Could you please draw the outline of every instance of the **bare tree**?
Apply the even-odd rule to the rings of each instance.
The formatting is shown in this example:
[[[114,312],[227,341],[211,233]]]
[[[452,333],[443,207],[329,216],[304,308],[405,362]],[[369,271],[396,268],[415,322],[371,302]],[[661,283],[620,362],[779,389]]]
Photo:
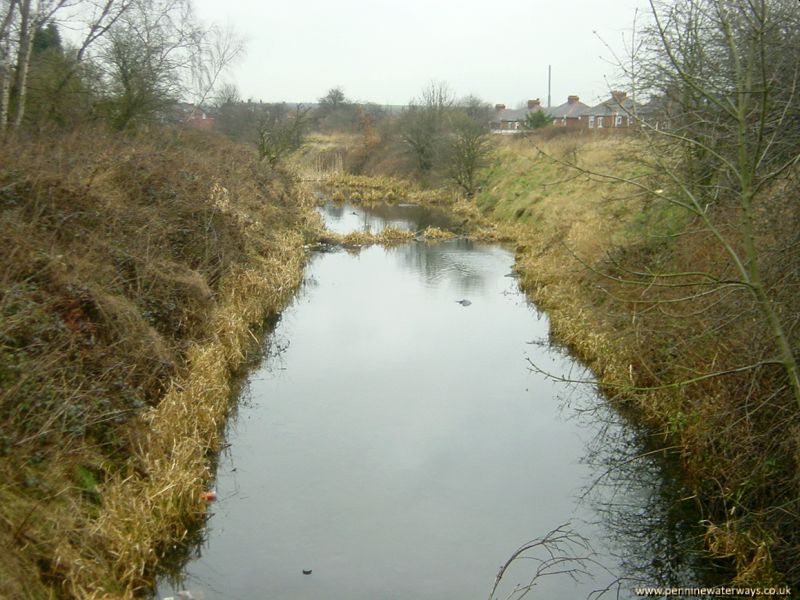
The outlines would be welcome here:
[[[0,133],[5,132],[10,120],[15,129],[20,127],[24,119],[32,48],[35,32],[47,22],[68,12],[64,17],[71,25],[76,26],[85,21],[86,33],[76,52],[75,59],[62,75],[61,82],[55,87],[54,98],[63,90],[74,75],[86,52],[94,42],[101,38],[129,7],[133,0],[20,0],[5,0],[0,6]],[[9,113],[12,104],[14,108],[13,116]]]
[[[794,317],[786,314],[782,291],[764,279],[774,252],[765,246],[763,210],[772,187],[786,178],[800,161],[800,134],[794,126],[800,113],[800,51],[798,47],[800,20],[795,3],[788,0],[684,0],[668,5],[657,5],[651,0],[654,24],[647,32],[649,45],[639,58],[638,88],[656,94],[659,109],[652,115],[639,115],[652,148],[658,175],[669,185],[669,194],[659,194],[647,187],[646,192],[687,212],[720,246],[732,270],[717,275],[701,274],[717,290],[734,288],[752,299],[775,349],[771,360],[782,366],[796,406],[800,410],[800,371],[789,332],[796,330]]]
[[[415,162],[418,170],[422,173],[430,172],[434,166],[437,155],[441,150],[441,138],[446,115],[454,103],[454,96],[445,82],[433,81],[424,88],[419,98],[412,100],[401,116],[399,124],[402,138]]]
[[[266,107],[260,119],[257,129],[258,136],[257,143],[257,149],[261,160],[265,160],[271,166],[275,166],[289,153],[299,148],[303,142],[303,136],[307,127],[309,109],[300,105],[296,107],[294,111],[290,111],[285,104],[273,104]]]
[[[0,114],[0,131],[5,131],[9,118],[9,108],[13,99],[15,107],[15,113],[12,121],[15,129],[20,126],[24,114],[28,72],[34,34],[36,30],[60,8],[65,4],[66,0],[59,0],[53,3],[36,0],[12,0],[7,4],[0,26],[0,62],[0,77],[2,77],[2,90]],[[11,68],[12,60],[14,65],[13,73]]]
[[[245,44],[241,37],[233,29],[214,26],[195,30],[195,46],[192,57],[191,68],[191,84],[193,101],[196,106],[202,106],[215,91],[219,85],[219,80],[223,73],[235,63],[243,54],[245,50]]]
[[[118,22],[132,6],[135,0],[82,0],[77,7],[77,11],[67,19],[71,25],[81,27],[84,33],[75,53],[74,58],[61,75],[50,96],[50,115],[54,114],[61,99],[62,94],[76,76],[88,53]]]
[[[102,47],[101,62],[111,96],[109,100],[110,119],[114,127],[121,129],[156,118],[181,97],[186,92],[186,78],[195,63],[198,33],[191,16],[191,6],[184,0],[133,0],[133,4],[110,30]]]
[[[18,0],[3,0],[0,13],[0,135],[4,132],[7,126],[10,97],[12,70],[11,66],[12,54],[11,36],[10,33],[16,15]]]
[[[344,104],[348,104],[349,102],[342,87],[338,86],[329,90],[325,96],[319,99],[319,108],[323,114],[326,114],[334,111]]]
[[[629,381],[603,382],[613,397],[648,392],[649,414],[660,416],[664,434],[679,441],[694,477],[715,483],[699,484],[707,517],[724,525],[709,528],[709,548],[736,548],[735,557],[742,577],[776,578],[778,570],[791,584],[800,581],[800,567],[796,560],[800,540],[797,457],[800,446],[800,373],[797,363],[800,352],[800,207],[797,203],[800,171],[800,14],[792,0],[651,0],[650,22],[639,32],[627,70],[635,96],[652,100],[631,110],[647,149],[642,159],[649,172],[636,178],[582,172],[636,186],[644,199],[640,220],[648,226],[640,241],[612,251],[603,259],[579,257],[596,274],[598,285],[625,317],[635,336]]]
[[[482,169],[487,166],[491,148],[489,143],[487,127],[474,119],[467,112],[457,111],[450,117],[446,145],[446,170],[450,179],[457,184],[468,198],[472,197],[479,186],[479,174]]]

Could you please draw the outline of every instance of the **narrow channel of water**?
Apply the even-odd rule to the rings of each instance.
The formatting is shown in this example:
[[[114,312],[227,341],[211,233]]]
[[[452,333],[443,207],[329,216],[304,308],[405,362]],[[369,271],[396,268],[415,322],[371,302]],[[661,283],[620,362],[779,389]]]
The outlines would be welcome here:
[[[547,319],[528,303],[510,274],[514,256],[503,248],[458,239],[434,244],[414,242],[390,249],[369,247],[356,254],[339,251],[314,255],[307,269],[305,284],[271,336],[271,349],[250,379],[249,391],[228,431],[229,450],[221,457],[216,484],[218,495],[202,544],[177,581],[161,580],[157,593],[160,599],[186,588],[199,600],[222,599],[450,599],[487,598],[499,567],[518,546],[568,521],[600,551],[599,559],[614,571],[621,561],[612,554],[595,510],[575,498],[597,472],[583,460],[600,424],[572,418],[563,405],[565,386],[528,370],[528,358],[552,373],[583,373],[574,360],[539,343],[548,337]],[[338,231],[398,224],[416,230],[426,225],[418,215],[402,218],[402,206],[391,218],[348,205],[323,209],[329,227]],[[588,565],[598,579],[575,582],[564,576],[541,577],[531,598],[580,599],[612,579],[604,570]],[[508,572],[499,599],[510,595],[515,584],[529,582],[536,563],[523,560]],[[646,510],[647,494],[626,490],[640,510]]]
[[[336,203],[328,202],[324,208],[324,219],[328,228],[333,232],[343,234],[358,231],[378,233],[387,227],[413,231],[422,230],[430,226],[447,229],[453,226],[452,218],[444,211],[406,203],[376,203],[371,205],[368,210],[345,203]]]

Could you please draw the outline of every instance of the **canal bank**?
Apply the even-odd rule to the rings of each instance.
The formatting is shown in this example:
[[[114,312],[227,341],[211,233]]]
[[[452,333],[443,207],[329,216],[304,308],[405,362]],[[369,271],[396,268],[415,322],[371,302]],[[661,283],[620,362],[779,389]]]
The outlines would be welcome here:
[[[588,373],[567,354],[548,343],[548,318],[528,303],[512,273],[515,257],[508,250],[462,238],[433,244],[419,239],[401,245],[325,250],[311,259],[301,291],[281,318],[226,437],[229,448],[221,459],[215,489],[218,499],[201,542],[189,549],[188,566],[162,578],[157,594],[164,598],[186,589],[197,599],[268,597],[317,598],[419,598],[486,597],[499,567],[519,545],[566,523],[597,551],[565,546],[561,567],[586,567],[593,574],[573,582],[567,574],[536,577],[536,592],[554,598],[580,598],[615,582],[627,560],[651,566],[670,559],[671,552],[696,540],[696,532],[671,529],[669,506],[656,481],[660,466],[648,461],[645,472],[622,478],[617,468],[613,487],[592,485],[602,470],[629,460],[639,450],[634,436],[610,413],[601,414],[595,394],[531,372],[529,360],[550,371],[584,378]],[[322,208],[329,229],[343,236],[353,229],[376,236],[385,227],[421,233],[431,222],[389,217],[381,204],[372,210],[341,203]],[[685,564],[667,565],[636,574],[641,582],[696,581],[698,576]],[[536,576],[530,556],[507,573],[496,597],[506,597]],[[601,519],[598,506],[637,531],[639,546],[631,551],[631,539]],[[591,564],[569,563],[580,549]],[[631,597],[628,581],[620,587],[620,597]],[[594,500],[578,499],[591,486]],[[616,451],[599,453],[612,440]],[[620,505],[632,509],[624,517]]]
[[[0,224],[4,237],[0,299],[0,521],[0,541],[5,549],[0,558],[0,598],[132,598],[152,586],[154,566],[203,519],[208,504],[203,500],[238,374],[264,325],[288,303],[302,275],[308,244],[318,237],[319,222],[311,197],[286,173],[264,167],[250,149],[204,133],[163,128],[120,137],[102,130],[32,136],[4,146]]]
[[[681,194],[676,182],[660,179],[648,161],[653,155],[639,136],[599,138],[577,135],[541,136],[496,140],[494,157],[481,188],[470,203],[441,190],[417,192],[408,181],[334,174],[333,180],[352,188],[355,198],[372,199],[377,185],[389,188],[392,194],[416,193],[422,202],[448,205],[460,215],[463,231],[476,238],[508,242],[515,248],[516,268],[528,296],[550,316],[552,338],[588,364],[611,405],[643,434],[642,452],[660,452],[677,466],[684,490],[675,500],[704,527],[699,537],[711,562],[736,585],[774,585],[800,582],[797,457],[797,409],[779,361],[770,358],[776,351],[762,312],[748,287],[727,278],[734,266],[720,241],[708,232],[717,226],[735,241],[742,226],[721,208],[708,223],[672,201]],[[797,214],[786,202],[794,180],[790,177],[781,188],[764,192],[758,202],[775,208],[758,213],[755,244],[770,280],[770,301],[787,317],[797,298],[786,283],[796,262],[786,257],[793,234],[789,221],[771,222],[767,214]]]

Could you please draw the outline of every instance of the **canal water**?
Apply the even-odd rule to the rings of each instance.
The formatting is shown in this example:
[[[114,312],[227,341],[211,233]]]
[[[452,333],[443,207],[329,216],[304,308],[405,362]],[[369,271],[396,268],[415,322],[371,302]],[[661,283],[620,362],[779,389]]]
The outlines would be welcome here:
[[[603,565],[615,573],[622,555],[592,504],[577,499],[599,469],[584,460],[599,429],[619,428],[606,419],[576,418],[567,385],[531,371],[529,360],[545,371],[578,377],[586,375],[578,363],[547,344],[548,320],[525,299],[512,275],[513,255],[501,247],[457,239],[436,243],[414,242],[388,249],[376,245],[357,252],[338,251],[314,254],[307,268],[304,285],[271,334],[261,366],[253,372],[227,435],[229,449],[221,456],[215,485],[218,495],[201,542],[180,574],[162,578],[155,594],[162,599],[187,589],[195,599],[487,599],[500,567],[520,545],[566,523],[590,541]],[[445,225],[414,207],[393,207],[391,216],[349,205],[328,205],[321,209],[329,227],[339,232],[366,228],[374,231],[388,224],[416,230],[430,224]],[[595,577],[540,576],[530,598],[582,599],[614,579],[603,567],[583,564]],[[530,559],[515,562],[506,574],[495,598],[513,597],[516,584],[529,584],[539,563]],[[654,494],[626,489],[626,498],[643,508]],[[585,550],[568,545],[558,551],[586,554]]]

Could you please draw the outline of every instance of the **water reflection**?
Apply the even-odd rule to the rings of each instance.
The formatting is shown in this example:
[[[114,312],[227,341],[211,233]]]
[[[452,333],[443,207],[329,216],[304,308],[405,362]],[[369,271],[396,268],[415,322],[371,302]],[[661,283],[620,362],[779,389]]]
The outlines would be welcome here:
[[[635,427],[605,405],[594,402],[583,416],[603,425],[589,446],[589,452],[585,460],[596,475],[587,492],[587,498],[603,529],[608,551],[616,557],[620,575],[631,585],[682,587],[711,587],[725,584],[733,579],[730,562],[709,560],[703,553],[705,528],[699,521],[699,508],[695,497],[682,481],[677,449],[664,447],[662,441]]]
[[[332,231],[343,234],[358,231],[378,233],[388,226],[403,230],[420,231],[430,226],[445,229],[451,229],[455,224],[451,217],[442,210],[426,208],[418,205],[410,204],[397,204],[381,203],[371,204],[368,210],[349,203],[325,202],[319,209],[325,221],[327,227]]]
[[[278,343],[250,379],[250,401],[242,403],[228,434],[231,450],[221,457],[217,482],[219,496],[202,545],[176,580],[162,580],[157,592],[161,598],[188,587],[196,598],[401,599],[486,598],[499,567],[521,543],[567,522],[599,551],[595,579],[554,576],[536,582],[534,597],[574,600],[611,585],[619,572],[632,579],[620,587],[620,598],[632,598],[633,582],[687,584],[693,563],[675,558],[687,555],[681,541],[698,539],[668,507],[677,493],[656,463],[631,458],[643,453],[640,443],[609,413],[583,412],[562,402],[565,385],[528,371],[528,358],[552,374],[582,369],[567,355],[529,341],[547,338],[548,326],[507,275],[514,258],[505,250],[457,239],[439,244],[413,243],[390,249],[371,247],[355,255],[338,252],[315,255],[307,270],[306,283],[270,338]],[[509,567],[496,597],[510,596],[518,583],[531,580],[531,562],[520,561]],[[388,219],[361,216],[354,207],[324,207],[325,220],[343,228],[352,216],[372,227]],[[576,501],[584,485],[607,471],[586,502]],[[462,297],[472,300],[468,307],[454,302]],[[407,222],[405,228],[421,228],[420,222]],[[586,419],[564,418],[576,412]]]
[[[496,247],[477,245],[468,239],[455,239],[446,244],[438,243],[423,243],[399,247],[396,253],[406,268],[420,275],[430,287],[438,285],[446,278],[456,281],[458,287],[466,294],[484,289],[487,277],[496,277],[497,259],[505,260],[510,267],[512,263],[508,253]]]

